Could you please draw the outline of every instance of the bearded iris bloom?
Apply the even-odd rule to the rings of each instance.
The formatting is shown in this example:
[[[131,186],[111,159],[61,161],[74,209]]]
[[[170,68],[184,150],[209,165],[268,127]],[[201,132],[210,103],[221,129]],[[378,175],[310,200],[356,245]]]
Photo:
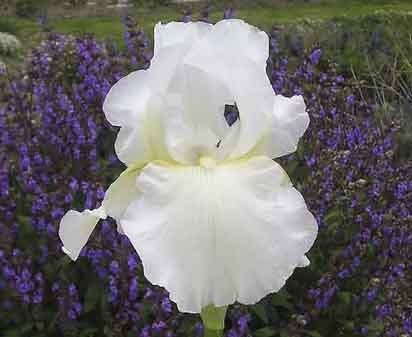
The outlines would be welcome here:
[[[307,266],[309,262],[305,255],[317,236],[317,224],[300,193],[295,189],[285,171],[272,159],[294,152],[310,121],[301,95],[288,98],[274,93],[266,73],[269,43],[267,34],[240,20],[229,19],[213,25],[201,22],[156,24],[154,55],[149,69],[133,72],[116,83],[106,97],[103,108],[109,123],[121,127],[115,143],[116,154],[127,168],[109,188],[99,209],[67,212],[61,221],[59,233],[65,254],[76,260],[98,221],[109,216],[116,220],[119,231],[128,237],[141,258],[145,276],[152,283],[165,287],[181,312],[199,313],[208,306],[223,307],[236,302],[252,305],[268,294],[279,290],[297,267]]]

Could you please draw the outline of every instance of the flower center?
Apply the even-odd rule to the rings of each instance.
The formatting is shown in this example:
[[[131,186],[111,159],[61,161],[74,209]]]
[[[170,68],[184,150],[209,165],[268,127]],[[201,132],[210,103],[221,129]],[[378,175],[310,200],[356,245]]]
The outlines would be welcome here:
[[[212,157],[208,156],[201,156],[199,159],[199,165],[205,168],[214,168],[216,166],[216,162]]]

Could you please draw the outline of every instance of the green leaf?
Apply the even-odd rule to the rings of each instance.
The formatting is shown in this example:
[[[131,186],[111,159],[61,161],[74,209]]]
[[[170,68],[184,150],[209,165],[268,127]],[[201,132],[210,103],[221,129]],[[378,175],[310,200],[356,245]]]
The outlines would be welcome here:
[[[304,159],[304,146],[302,142],[299,142],[298,147],[296,153],[298,158],[300,159]]]
[[[20,241],[25,242],[31,240],[33,235],[35,232],[34,228],[32,226],[30,221],[30,217],[21,215],[17,215],[17,220],[19,225],[18,238]]]
[[[95,333],[99,330],[96,328],[91,327],[89,328],[83,329],[79,335],[79,337],[90,337],[95,336]]]
[[[291,310],[293,309],[292,305],[289,303],[288,299],[289,295],[286,292],[282,291],[272,295],[271,300],[272,305],[285,308]]]
[[[347,330],[349,332],[353,332],[353,331],[355,328],[355,323],[352,321],[348,321],[344,323],[344,327],[346,331]]]
[[[16,216],[18,223],[19,221],[20,225],[29,225],[30,223],[30,218],[31,217],[22,215],[18,215]]]
[[[258,304],[251,306],[251,310],[267,325],[269,321],[268,316],[265,307],[266,306],[262,303],[258,303]]]
[[[311,337],[322,337],[322,336],[319,332],[315,331],[313,331],[305,330],[305,334]]]
[[[291,160],[293,161],[288,162],[286,168],[286,172],[287,170],[288,175],[293,176],[293,174],[298,166],[299,163],[295,160]]]
[[[85,301],[84,310],[86,313],[91,311],[95,308],[98,303],[100,298],[101,290],[98,286],[93,286],[88,288],[85,297]]]
[[[22,335],[23,334],[32,330],[33,325],[32,323],[28,323],[18,327],[9,329],[4,332],[4,336],[2,333],[2,336],[7,337],[21,337]]]
[[[264,327],[266,328],[263,328],[256,330],[254,336],[257,337],[271,337],[275,335],[275,330],[273,328],[269,327]]]
[[[375,321],[368,325],[368,329],[371,331],[378,333],[382,333],[384,330],[384,324],[375,320]]]
[[[347,305],[351,304],[352,296],[353,295],[349,292],[345,291],[342,291],[338,293],[338,298],[346,305]]]
[[[9,329],[4,332],[4,337],[19,337],[20,335],[20,333],[19,329]]]
[[[328,224],[333,224],[334,222],[338,222],[341,218],[341,213],[339,209],[332,209],[332,210],[328,212],[324,218],[324,221]]]

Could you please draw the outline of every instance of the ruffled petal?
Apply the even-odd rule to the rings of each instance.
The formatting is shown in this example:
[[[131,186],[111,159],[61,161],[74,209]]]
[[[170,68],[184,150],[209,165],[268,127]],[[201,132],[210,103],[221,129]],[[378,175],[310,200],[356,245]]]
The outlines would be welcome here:
[[[154,155],[150,146],[148,140],[149,135],[144,136],[145,129],[143,121],[141,121],[141,125],[133,128],[126,126],[122,127],[119,131],[115,143],[115,149],[117,156],[122,162],[128,166],[133,165],[137,163],[145,163],[151,160]]]
[[[303,135],[309,125],[310,119],[306,110],[306,106],[302,96],[295,96],[288,98],[277,94],[274,101],[274,106],[272,118],[269,130],[252,153],[259,155],[265,155],[271,158],[276,158],[296,151],[299,140]]]
[[[92,210],[86,210],[82,212],[71,210],[66,213],[61,220],[59,230],[59,236],[63,244],[62,250],[74,261],[78,258],[81,250],[86,244],[93,230],[100,219],[105,219],[106,215],[103,208]]]
[[[256,64],[262,69],[266,70],[266,62],[269,56],[269,37],[265,32],[239,19],[231,19],[229,20],[222,20],[213,25],[207,34],[193,46],[192,51],[197,54],[199,50],[206,51],[212,46],[217,56],[224,58],[226,62],[230,60],[234,61],[239,58],[247,58]]]
[[[316,220],[308,210],[301,195],[291,184],[287,175],[279,165],[264,156],[247,160],[241,160],[215,166],[200,167],[190,166],[175,166],[157,163],[151,163],[143,169],[137,179],[137,187],[141,193],[140,197],[129,206],[121,220],[122,227],[142,259],[145,275],[151,282],[165,287],[170,293],[171,299],[176,302],[181,312],[200,312],[205,305],[224,306],[237,301],[247,304],[255,303],[269,293],[280,289],[296,267],[304,265],[304,254],[311,248],[317,233]]]
[[[103,110],[108,121],[115,126],[122,126],[126,125],[132,128],[137,127],[146,111],[146,106],[150,96],[150,91],[148,85],[150,75],[150,71],[140,70],[131,73],[121,79],[111,88],[104,101]]]
[[[297,266],[298,267],[306,267],[310,265],[310,260],[306,257],[308,256],[304,255],[301,260]]]
[[[170,47],[178,45],[182,49],[189,48],[212,28],[212,25],[204,22],[190,22],[186,23],[180,22],[171,22],[166,24],[159,23],[155,25],[154,32],[154,57],[156,57],[161,49]]]
[[[118,227],[119,233],[123,234],[123,231],[120,225],[120,219],[124,212],[127,208],[131,202],[137,198],[139,194],[136,184],[136,178],[139,173],[140,169],[133,169],[131,170],[126,170],[111,184],[106,192],[102,205],[107,215],[111,217],[116,220]]]
[[[218,83],[222,83],[230,90],[232,103],[236,104],[239,110],[240,124],[240,133],[238,143],[230,158],[236,158],[245,154],[254,147],[263,134],[268,125],[268,116],[273,108],[273,90],[266,73],[266,61],[268,57],[269,46],[267,34],[240,20],[224,20],[213,26],[212,30],[194,45],[183,60],[183,64],[201,70]]]
[[[158,23],[155,27],[154,36],[154,55],[152,59],[150,69],[152,73],[150,83],[151,89],[157,92],[163,93],[168,90],[171,79],[179,67],[181,67],[182,60],[189,50],[211,29],[212,25],[201,22],[192,22],[188,23],[176,22],[172,22],[167,24]]]
[[[115,150],[119,159],[128,166],[139,162],[143,163],[149,161],[153,156],[153,150],[150,146],[149,141],[151,134],[149,126],[148,128],[150,115],[147,110],[149,105],[150,91],[149,85],[150,71],[141,70],[132,73],[118,81],[110,90],[105,99],[103,107],[106,117],[111,124],[117,126],[121,126],[120,130],[115,143]]]

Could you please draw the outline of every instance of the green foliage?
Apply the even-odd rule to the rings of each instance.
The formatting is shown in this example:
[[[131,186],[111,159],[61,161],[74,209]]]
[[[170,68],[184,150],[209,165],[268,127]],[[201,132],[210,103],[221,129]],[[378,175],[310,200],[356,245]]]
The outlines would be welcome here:
[[[0,16],[0,32],[10,33],[11,34],[15,35],[17,32],[17,26],[15,20],[7,16]]]
[[[327,58],[336,61],[338,72],[344,74],[346,78],[351,78],[351,84],[359,93],[362,98],[367,97],[366,104],[374,104],[377,108],[374,116],[378,123],[387,124],[398,120],[400,129],[396,136],[397,150],[394,155],[400,160],[412,157],[412,40],[409,27],[412,20],[412,12],[397,12],[390,10],[377,10],[370,14],[359,16],[343,16],[337,17],[332,20],[317,20],[305,19],[293,24],[285,24],[275,26],[279,31],[280,49],[289,53],[299,59],[301,53],[310,51],[313,46],[321,46],[325,53]],[[294,173],[295,167],[289,167],[290,173]],[[332,222],[334,214],[330,214],[331,219],[326,219]],[[288,166],[296,164],[292,162]],[[334,229],[332,224],[330,230]]]
[[[245,20],[249,23],[269,31],[273,25],[285,25],[286,31],[293,32],[296,26],[301,26],[300,31],[306,32],[304,42],[308,46],[316,40],[316,36],[323,34],[324,38],[332,51],[336,40],[335,30],[330,31],[327,22],[338,20],[348,20],[347,27],[352,28],[358,35],[359,31],[356,28],[359,22],[364,20],[358,16],[365,15],[375,16],[375,11],[381,10],[395,11],[389,15],[397,17],[398,13],[406,13],[412,11],[412,3],[405,1],[400,1],[396,3],[385,1],[369,3],[350,0],[343,2],[335,1],[327,6],[321,3],[316,4],[303,1],[298,1],[285,6],[272,7],[266,3],[245,1],[226,1],[222,2],[216,0],[213,4],[210,14],[210,20],[215,21],[222,19],[222,9],[229,5],[234,5],[237,17]],[[56,19],[50,18],[49,22],[51,30],[66,33],[81,33],[85,32],[92,33],[99,39],[107,39],[123,45],[122,25],[118,17],[114,16],[106,17],[78,17],[70,19]],[[152,34],[154,24],[160,21],[164,22],[181,19],[184,8],[192,8],[194,21],[198,18],[200,9],[205,5],[187,4],[179,6],[164,0],[130,0],[135,1],[136,7],[134,14],[138,23],[148,34]],[[18,35],[22,37],[27,36],[28,40],[32,41],[34,31],[40,29],[32,22],[23,21],[17,23]],[[364,44],[360,44],[361,50],[356,47],[349,49],[338,59],[347,65],[353,64],[354,55],[363,49]],[[36,8],[43,6],[46,0],[17,0],[23,3],[27,1],[36,4]],[[404,25],[402,30],[408,33],[409,25]],[[325,22],[320,26],[311,26],[315,23]],[[364,60],[363,55],[355,58],[359,60]],[[357,39],[357,34],[352,37]]]
[[[50,0],[16,0],[14,8],[15,8],[15,13],[17,17],[24,18],[33,18],[37,16],[39,14],[40,10],[45,8],[50,4]]]
[[[17,0],[15,7],[15,12],[18,17],[26,18],[34,16],[35,14],[39,9],[38,5],[36,1],[37,0]]]
[[[411,43],[409,29],[412,16],[409,12],[397,11],[374,11],[368,14],[362,15],[337,15],[332,19],[322,19],[322,15],[317,19],[305,18],[292,23],[282,23],[275,26],[278,30],[282,49],[288,49],[294,54],[294,49],[299,48],[297,44],[301,44],[303,49],[307,50],[316,46],[321,46],[329,59],[333,59],[338,66],[338,72],[351,74],[352,69],[364,71],[379,66],[386,64],[393,64],[392,60],[399,54],[399,45],[406,46]],[[406,55],[411,48],[404,50]],[[411,69],[404,69],[405,73]]]
[[[275,336],[275,330],[273,328],[269,327],[265,327],[255,331],[255,336],[258,337],[271,337]]]
[[[131,2],[135,4],[135,6],[140,7],[147,7],[151,8],[154,7],[165,6],[171,3],[171,1],[169,0],[132,0]]]

